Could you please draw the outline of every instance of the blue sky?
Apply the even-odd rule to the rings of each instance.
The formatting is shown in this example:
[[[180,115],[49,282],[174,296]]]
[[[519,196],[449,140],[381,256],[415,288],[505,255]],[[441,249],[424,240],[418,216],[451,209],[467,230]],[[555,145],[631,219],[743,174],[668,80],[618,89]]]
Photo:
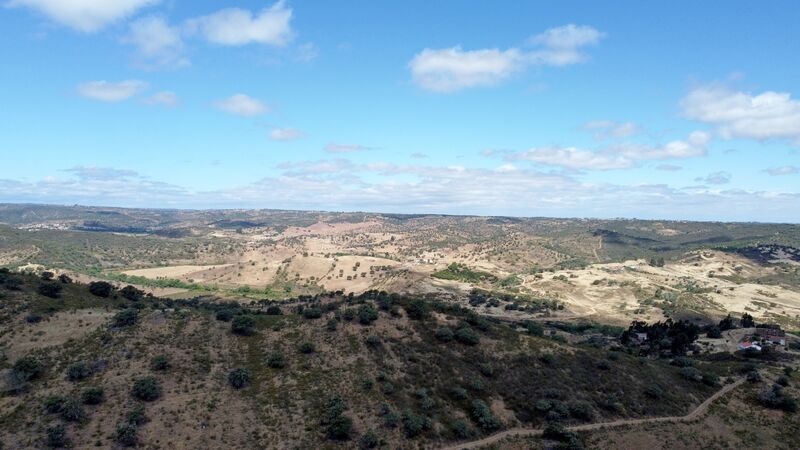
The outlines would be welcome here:
[[[607,217],[800,222],[800,35],[796,23],[800,7],[796,2],[682,2],[566,2],[382,1],[298,2],[145,0],[0,0],[3,68],[0,72],[0,201],[189,208],[273,208],[535,216]]]

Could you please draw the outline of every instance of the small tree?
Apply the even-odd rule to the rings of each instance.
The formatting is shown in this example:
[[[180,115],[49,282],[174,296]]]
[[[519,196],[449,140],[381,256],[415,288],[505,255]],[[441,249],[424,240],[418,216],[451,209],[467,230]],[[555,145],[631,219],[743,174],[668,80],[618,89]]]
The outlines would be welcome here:
[[[65,426],[62,424],[57,424],[50,427],[46,429],[46,441],[48,446],[54,448],[63,448],[68,446],[69,442]]]
[[[86,378],[91,375],[91,370],[87,363],[83,361],[79,361],[71,364],[70,365],[67,370],[67,378],[71,381],[77,381],[82,380]]]
[[[476,345],[479,343],[480,339],[479,335],[470,327],[466,325],[464,325],[455,332],[455,336],[456,340],[464,344],[472,346],[472,345]]]
[[[302,314],[304,318],[309,319],[317,319],[321,317],[322,316],[322,312],[319,308],[315,307],[304,308]]]
[[[51,298],[58,298],[63,288],[62,284],[52,281],[46,281],[39,284],[37,291],[41,295]]]
[[[160,354],[155,356],[151,359],[150,366],[153,371],[158,371],[162,372],[168,370],[170,366],[170,361],[169,357],[165,354]]]
[[[158,399],[162,393],[162,389],[160,384],[156,378],[151,376],[135,379],[132,389],[132,395],[136,398],[145,401],[152,401]]]
[[[138,311],[132,308],[128,308],[119,312],[114,316],[113,321],[116,327],[125,327],[134,325],[138,319]]]
[[[747,313],[744,313],[741,318],[740,321],[740,326],[743,328],[750,328],[755,327],[755,322],[754,317]]]
[[[65,274],[62,274],[58,276],[58,280],[63,284],[71,284],[73,280],[72,279],[72,278]]]
[[[136,445],[138,441],[137,432],[137,428],[134,424],[128,423],[124,423],[117,426],[115,438],[116,442],[125,447],[132,447]]]
[[[61,417],[66,421],[71,422],[77,422],[82,421],[86,416],[82,404],[75,398],[70,397],[65,400],[61,406],[60,413]]]
[[[84,390],[81,395],[81,398],[84,404],[90,405],[94,405],[101,404],[104,399],[104,392],[103,388],[99,387],[91,387]]]
[[[368,304],[364,304],[359,307],[358,312],[359,323],[363,325],[369,325],[373,322],[379,318],[378,313],[372,305]]]
[[[282,313],[281,308],[276,305],[272,305],[267,308],[266,313],[268,315],[281,315]]]
[[[246,336],[254,335],[255,331],[255,320],[252,316],[248,315],[239,315],[233,319],[231,326],[231,331],[235,334]]]
[[[13,374],[16,379],[20,381],[28,381],[37,378],[41,373],[43,369],[39,360],[31,356],[26,356],[17,359],[12,367]]]
[[[286,366],[284,355],[278,352],[274,352],[268,356],[267,361],[267,365],[272,368],[280,369]]]
[[[89,283],[89,289],[90,293],[96,296],[106,298],[110,296],[113,290],[113,285],[107,282],[103,281],[98,281]]]
[[[435,336],[439,341],[444,342],[449,342],[453,340],[454,334],[452,330],[448,327],[439,327],[435,332]]]
[[[237,368],[229,373],[228,379],[229,383],[233,388],[237,389],[241,389],[245,387],[249,384],[250,380],[250,372],[245,368]]]
[[[124,298],[131,301],[138,301],[142,299],[144,295],[144,291],[140,290],[133,286],[128,285],[120,290],[120,295]]]
[[[298,349],[300,353],[306,354],[310,354],[315,352],[315,347],[313,343],[306,341],[302,343],[301,343]]]

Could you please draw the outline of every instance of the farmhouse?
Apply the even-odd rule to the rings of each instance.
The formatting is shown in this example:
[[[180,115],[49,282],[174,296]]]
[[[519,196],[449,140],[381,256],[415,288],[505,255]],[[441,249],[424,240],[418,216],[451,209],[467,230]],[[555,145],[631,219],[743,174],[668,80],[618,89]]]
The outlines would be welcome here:
[[[760,335],[764,341],[779,345],[786,346],[786,341],[785,332],[779,328],[758,327],[756,330],[756,334]]]

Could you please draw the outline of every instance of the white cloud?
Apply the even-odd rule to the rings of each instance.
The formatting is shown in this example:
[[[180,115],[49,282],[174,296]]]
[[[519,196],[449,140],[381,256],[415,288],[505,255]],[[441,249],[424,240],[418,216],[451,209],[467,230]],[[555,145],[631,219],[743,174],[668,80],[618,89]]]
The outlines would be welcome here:
[[[142,81],[136,80],[129,80],[118,82],[110,82],[102,80],[100,81],[92,81],[84,83],[78,86],[77,90],[80,95],[95,100],[107,102],[118,102],[126,100],[138,94],[147,89],[148,84]]]
[[[530,44],[543,46],[542,49],[532,52],[530,56],[534,63],[557,66],[580,63],[587,60],[588,56],[580,50],[584,46],[596,45],[606,34],[588,26],[581,26],[569,24],[565,26],[549,29],[544,32],[529,39]]]
[[[608,120],[599,120],[597,121],[591,121],[584,124],[583,129],[592,132],[593,138],[600,140],[611,138],[620,138],[632,136],[638,134],[640,130],[639,126],[631,122],[622,122],[624,123]]]
[[[779,176],[796,174],[800,173],[800,168],[793,166],[784,166],[780,167],[769,168],[765,170],[769,175],[774,176]]]
[[[318,57],[319,53],[318,49],[314,44],[309,42],[301,45],[297,47],[296,51],[295,60],[300,62],[307,63],[312,61]]]
[[[362,145],[354,144],[344,144],[330,143],[325,146],[324,150],[329,153],[349,153],[363,151],[368,150],[371,148]]]
[[[298,139],[303,137],[306,135],[301,131],[296,129],[288,128],[275,128],[270,131],[269,136],[271,140],[276,141],[289,141]]]
[[[685,140],[678,140],[672,141],[662,146],[652,146],[630,143],[614,145],[597,151],[572,147],[560,147],[556,146],[533,148],[526,151],[508,154],[505,159],[513,161],[518,160],[529,161],[576,170],[603,170],[620,169],[632,167],[639,161],[654,160],[678,159],[705,155],[710,136],[703,132],[694,132]]]
[[[184,45],[179,29],[168,24],[163,17],[148,17],[131,22],[128,35],[123,38],[123,42],[136,46],[139,60],[143,65],[155,67],[179,67],[189,65],[189,60],[183,56]]]
[[[469,51],[464,51],[459,47],[438,50],[425,49],[414,57],[410,63],[413,79],[418,85],[427,90],[438,92],[450,92],[471,87],[492,85],[498,83],[524,67],[524,61],[518,49],[511,49],[504,51],[496,49],[488,49]]]
[[[657,170],[664,171],[679,171],[683,169],[681,166],[674,165],[668,164],[661,164],[656,167]]]
[[[681,102],[684,114],[689,118],[717,125],[722,136],[726,138],[750,138],[759,140],[778,139],[788,139],[800,143],[800,101],[793,100],[790,93],[769,91],[756,95],[743,92],[735,92],[724,87],[712,85],[698,88],[690,92]]]
[[[158,92],[143,101],[147,104],[154,105],[159,105],[163,106],[172,107],[176,106],[179,102],[178,96],[174,93],[170,91],[162,91]]]
[[[530,43],[538,47],[532,50],[523,50],[519,48],[464,50],[459,46],[441,49],[433,49],[427,48],[415,55],[409,63],[413,81],[423,89],[443,93],[458,91],[466,88],[495,85],[531,65],[561,66],[583,62],[588,58],[580,48],[595,44],[605,35],[593,28],[585,26],[567,25],[563,27],[551,29],[530,39]]]
[[[287,8],[282,0],[272,6],[264,9],[258,14],[239,8],[228,8],[209,15],[192,19],[186,22],[186,28],[189,33],[198,33],[212,43],[229,46],[238,46],[254,43],[278,46],[283,46],[292,39],[293,35],[290,23],[293,9]]]
[[[711,173],[705,177],[696,178],[695,181],[707,184],[711,184],[716,185],[727,184],[731,182],[732,176],[730,173],[722,171]]]
[[[236,94],[216,103],[216,105],[219,109],[232,114],[248,117],[258,116],[269,112],[270,110],[268,106],[256,99],[243,94]]]
[[[83,32],[94,32],[108,25],[131,15],[141,8],[158,3],[160,0],[12,0],[7,4],[12,7],[27,7],[35,10],[45,15],[54,21]]]

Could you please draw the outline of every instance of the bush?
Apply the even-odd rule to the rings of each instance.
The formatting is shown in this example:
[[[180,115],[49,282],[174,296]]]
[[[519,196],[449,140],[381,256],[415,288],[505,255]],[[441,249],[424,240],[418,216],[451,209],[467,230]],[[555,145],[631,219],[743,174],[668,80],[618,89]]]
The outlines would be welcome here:
[[[50,395],[44,399],[43,404],[44,408],[47,413],[56,414],[61,412],[63,406],[67,399],[60,395]]]
[[[250,380],[250,372],[245,368],[237,368],[229,373],[228,379],[229,383],[233,388],[237,389],[241,389],[245,387],[249,384]]]
[[[267,361],[267,365],[272,368],[280,369],[285,367],[286,363],[283,354],[275,352],[268,356]]]
[[[308,307],[310,308],[305,308],[302,313],[303,317],[307,319],[317,319],[321,317],[322,313],[321,309],[314,307]]]
[[[68,446],[69,442],[67,435],[65,426],[62,424],[57,424],[46,429],[46,441],[48,446],[54,448],[63,448]]]
[[[37,378],[43,370],[43,368],[39,360],[31,356],[25,356],[16,360],[12,368],[15,378],[21,381],[28,381]]]
[[[268,315],[282,315],[282,312],[280,307],[276,305],[272,305],[267,308],[266,313]]]
[[[681,374],[685,379],[693,381],[700,381],[704,378],[697,369],[693,367],[683,367],[681,370]]]
[[[66,421],[71,422],[77,422],[82,421],[86,416],[82,404],[77,399],[69,397],[61,404],[60,414],[62,418]]]
[[[458,420],[453,423],[451,428],[453,433],[457,438],[462,439],[466,439],[472,437],[474,433],[467,423],[462,420]]]
[[[714,326],[714,327],[709,328],[707,332],[707,337],[710,338],[721,338],[722,335],[719,327]]]
[[[458,329],[455,333],[455,338],[457,341],[470,346],[476,345],[479,343],[480,339],[479,335],[470,327],[465,325]]]
[[[499,420],[495,417],[485,402],[479,399],[477,399],[472,402],[472,417],[479,426],[479,427],[485,431],[490,432],[500,428],[501,424]]]
[[[753,371],[748,372],[746,376],[746,379],[750,382],[760,382],[762,378],[761,377],[760,373],[756,370],[751,370]]]
[[[658,399],[662,398],[664,395],[664,391],[657,385],[650,385],[646,388],[645,393],[645,395],[651,398]]]
[[[528,334],[535,336],[540,336],[538,337],[544,336],[544,329],[542,325],[538,323],[532,321],[528,321],[525,323],[525,327]]]
[[[33,324],[41,322],[42,318],[42,316],[38,314],[32,313],[27,315],[25,319],[27,323],[29,323]]]
[[[136,404],[126,415],[127,424],[128,423],[138,426],[148,423],[149,419],[146,415],[144,406],[140,404]]]
[[[359,321],[362,325],[369,325],[373,322],[379,318],[378,313],[373,306],[368,304],[365,304],[360,306],[357,313]]]
[[[487,377],[490,377],[494,375],[494,369],[492,365],[487,363],[486,363],[479,365],[479,369],[481,373],[481,374]]]
[[[120,290],[120,295],[124,298],[131,301],[138,301],[142,299],[144,295],[144,291],[140,290],[133,286],[128,285]]]
[[[113,285],[107,282],[101,281],[98,281],[89,283],[89,289],[90,293],[96,296],[106,298],[110,296],[113,290]]]
[[[218,321],[228,322],[232,320],[236,313],[236,311],[230,308],[224,308],[217,311],[215,316]]]
[[[454,337],[454,333],[450,328],[446,327],[439,327],[435,332],[435,336],[439,341],[444,342],[448,342],[452,341]]]
[[[370,429],[363,435],[359,441],[359,447],[363,449],[370,449],[378,447],[380,444],[380,440],[374,430]]]
[[[381,338],[379,336],[375,335],[369,335],[365,340],[366,344],[370,347],[375,348],[380,347],[382,344]]]
[[[160,384],[156,378],[149,376],[136,379],[134,382],[132,389],[132,395],[136,398],[145,401],[152,401],[158,399],[162,393],[162,389]]]
[[[83,361],[80,361],[70,364],[67,370],[67,378],[71,381],[77,381],[82,380],[86,378],[91,375],[91,370],[87,364]]]
[[[302,343],[301,343],[298,349],[300,353],[305,354],[311,354],[315,352],[315,347],[313,343],[306,341]]]
[[[91,387],[84,390],[81,395],[81,399],[84,404],[91,405],[96,405],[101,404],[104,400],[104,392],[103,388],[99,387]]]
[[[337,330],[338,325],[338,321],[334,318],[331,319],[327,321],[326,328],[327,330],[332,332]]]
[[[416,415],[409,411],[405,411],[402,416],[402,421],[405,433],[407,437],[412,438],[418,435],[423,431],[431,427],[431,422],[428,417],[420,415]]]
[[[327,400],[323,408],[321,423],[326,426],[326,433],[329,438],[335,440],[349,440],[352,428],[352,419],[343,414],[347,410],[347,406],[342,397],[338,395],[334,395]]]
[[[72,279],[72,278],[65,274],[62,274],[58,276],[58,280],[63,284],[71,284],[73,280]]]
[[[124,423],[117,426],[115,438],[116,442],[125,447],[131,447],[136,446],[138,441],[137,432],[137,428],[134,424],[130,423]]]
[[[252,316],[248,315],[239,315],[233,319],[231,325],[231,329],[234,334],[245,336],[249,336],[255,333],[255,320]]]
[[[773,409],[779,409],[788,412],[797,412],[797,400],[787,394],[786,394],[782,386],[776,383],[771,390],[763,391],[759,396],[760,403],[766,407]]]
[[[164,354],[160,354],[153,357],[150,362],[150,366],[151,370],[156,371],[161,371],[159,372],[167,371],[170,367],[170,360],[168,356]]]
[[[405,308],[407,314],[410,319],[421,320],[427,317],[429,309],[427,304],[424,300],[420,299],[415,299],[406,305]]]
[[[137,322],[138,318],[138,311],[132,308],[128,308],[121,311],[116,314],[113,319],[114,324],[118,327],[124,327],[133,325]]]
[[[62,284],[53,281],[41,282],[38,287],[37,292],[42,295],[51,298],[58,298],[63,288]]]
[[[575,418],[586,421],[590,421],[594,416],[594,411],[590,403],[583,401],[579,401],[570,403],[568,407],[570,415]]]

